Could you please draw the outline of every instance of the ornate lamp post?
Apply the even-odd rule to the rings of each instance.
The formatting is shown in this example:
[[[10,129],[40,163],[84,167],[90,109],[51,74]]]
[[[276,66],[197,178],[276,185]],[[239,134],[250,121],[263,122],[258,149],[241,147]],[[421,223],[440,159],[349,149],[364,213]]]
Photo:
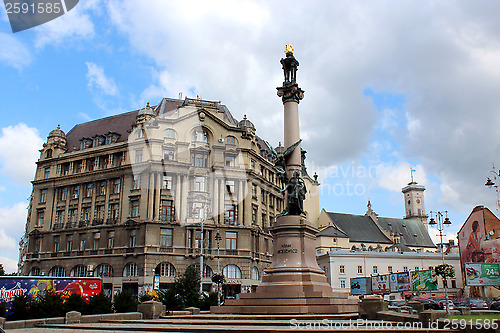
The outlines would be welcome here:
[[[496,202],[497,206],[497,210],[500,210],[500,192],[497,184],[500,180],[500,170],[497,172],[493,163],[492,170],[489,171],[494,175],[492,176],[493,180],[489,177],[487,177],[487,182],[486,180],[485,186],[489,187],[490,188],[494,187],[497,196],[497,200]]]
[[[429,221],[429,225],[436,226],[440,236],[441,248],[442,262],[443,268],[445,264],[444,254],[444,250],[443,237],[442,232],[445,226],[450,226],[451,222],[447,216],[447,211],[439,212],[441,211],[435,212],[430,211],[431,217]],[[449,302],[447,290],[446,274],[442,275],[443,280],[443,284],[445,292],[445,298],[446,302],[445,307],[448,314],[450,313],[449,306],[448,302]],[[437,221],[433,218],[433,214],[435,214]]]

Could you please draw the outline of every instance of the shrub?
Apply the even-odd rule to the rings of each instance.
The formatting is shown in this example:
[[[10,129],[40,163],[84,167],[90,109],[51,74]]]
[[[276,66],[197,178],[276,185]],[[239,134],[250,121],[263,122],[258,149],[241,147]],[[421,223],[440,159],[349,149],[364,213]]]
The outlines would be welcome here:
[[[180,295],[176,292],[178,291],[177,284],[174,282],[170,287],[170,288],[165,290],[165,289],[159,291],[158,294],[158,300],[166,306],[166,310],[169,311],[180,310],[184,308],[184,302],[181,295]]]
[[[87,314],[88,308],[87,303],[86,303],[84,298],[79,294],[72,293],[74,294],[69,295],[64,304],[64,308],[65,312],[76,311],[77,311],[83,314]]]
[[[210,307],[213,306],[217,306],[218,304],[218,293],[216,292],[210,292],[209,294],[204,297],[203,298],[200,303],[200,309],[203,310],[210,310]],[[221,303],[223,299],[221,294]]]
[[[114,306],[115,311],[119,313],[128,312],[136,312],[137,310],[137,298],[133,293],[131,290],[124,290],[115,295],[113,304]]]
[[[147,293],[139,296],[139,300],[141,303],[144,302],[149,301],[154,299],[154,297],[150,294]]]
[[[30,318],[29,313],[29,300],[27,296],[23,294],[21,295],[16,295],[13,300],[12,302],[10,315],[8,316],[8,320],[17,320],[28,319]]]
[[[103,292],[93,296],[89,301],[87,306],[88,308],[88,314],[99,314],[112,313],[113,311],[111,299]]]

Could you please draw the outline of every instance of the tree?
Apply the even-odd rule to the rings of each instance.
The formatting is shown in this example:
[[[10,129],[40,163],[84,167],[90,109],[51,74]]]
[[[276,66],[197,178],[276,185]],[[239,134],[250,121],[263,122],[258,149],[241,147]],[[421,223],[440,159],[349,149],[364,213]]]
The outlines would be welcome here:
[[[199,270],[194,266],[189,266],[184,273],[180,276],[170,285],[169,289],[159,291],[159,300],[165,305],[167,310],[179,310],[188,307],[200,307],[200,298],[199,287],[200,283]]]
[[[91,297],[87,306],[88,310],[87,311],[88,314],[100,314],[111,313],[113,312],[111,299],[103,292],[99,293],[100,294],[94,295],[92,298]]]
[[[114,300],[114,307],[115,311],[119,313],[128,312],[136,312],[137,310],[137,297],[133,294],[134,293],[130,290],[127,289],[122,291],[115,295]]]
[[[0,263],[0,276],[2,276],[6,275],[3,265],[3,264]]]
[[[18,295],[14,296],[11,307],[11,312],[9,316],[8,317],[9,320],[20,320],[32,318],[29,315],[29,298],[24,294],[20,294],[22,295]]]
[[[65,313],[64,308],[64,304],[61,295],[54,292],[42,292],[38,293],[37,298],[30,303],[29,314],[31,318],[39,318],[62,317]]]
[[[64,308],[65,312],[76,311],[77,311],[83,314],[86,314],[87,308],[87,304],[84,299],[80,294],[73,293],[69,295],[64,304]]]

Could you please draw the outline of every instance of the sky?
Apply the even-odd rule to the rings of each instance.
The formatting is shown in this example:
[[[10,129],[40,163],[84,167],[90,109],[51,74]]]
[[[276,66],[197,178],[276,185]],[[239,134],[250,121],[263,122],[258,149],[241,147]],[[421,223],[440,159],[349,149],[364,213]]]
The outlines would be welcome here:
[[[378,216],[403,217],[405,213],[402,189],[410,180],[410,168],[415,169],[414,180],[425,186],[425,211],[447,211],[453,225],[443,231],[446,238],[453,237],[476,205],[485,205],[498,215],[495,190],[483,186],[494,162],[500,166],[498,132],[500,117],[500,2],[481,0],[459,1],[293,1],[226,1],[80,0],[77,6],[66,14],[48,23],[13,34],[4,7],[0,5],[0,261],[9,273],[16,270],[19,242],[25,228],[28,200],[39,152],[50,131],[59,125],[67,133],[75,124],[144,107],[147,102],[158,104],[163,97],[176,98],[180,95],[223,102],[238,121],[245,115],[256,125],[258,135],[276,146],[283,137],[283,105],[275,90],[282,84],[283,75],[280,63],[286,44],[291,43],[300,64],[296,79],[306,95],[299,105],[302,147],[307,150],[308,173],[318,172],[320,184],[320,206],[328,211],[365,214],[368,199]],[[435,230],[430,233],[437,241]]]

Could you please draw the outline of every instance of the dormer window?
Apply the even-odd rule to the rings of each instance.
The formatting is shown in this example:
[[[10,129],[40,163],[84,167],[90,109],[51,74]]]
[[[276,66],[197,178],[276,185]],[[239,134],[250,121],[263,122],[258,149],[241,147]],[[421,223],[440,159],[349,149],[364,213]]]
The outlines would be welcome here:
[[[229,137],[226,137],[226,144],[235,145],[236,141],[235,137],[231,136],[227,136]]]
[[[175,131],[173,129],[169,128],[167,130],[166,128],[165,134],[165,138],[171,139],[175,139]]]
[[[144,131],[141,129],[139,129],[136,133],[137,139],[143,138],[144,136]]]
[[[45,158],[52,158],[52,149],[48,149],[45,154]]]
[[[202,129],[198,129],[193,132],[192,141],[195,142],[201,142],[208,143],[208,136],[206,131]]]

